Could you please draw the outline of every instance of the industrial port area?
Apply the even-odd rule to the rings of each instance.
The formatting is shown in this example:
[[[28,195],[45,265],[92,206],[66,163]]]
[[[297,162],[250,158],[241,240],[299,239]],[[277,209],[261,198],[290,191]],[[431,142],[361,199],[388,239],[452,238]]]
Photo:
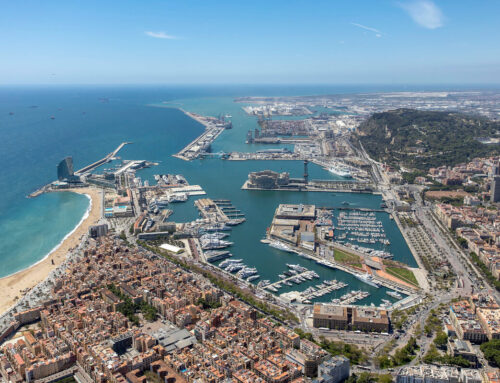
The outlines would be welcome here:
[[[395,171],[371,158],[363,148],[352,141],[352,132],[372,113],[394,107],[445,108],[440,95],[404,95],[388,97],[377,95],[303,97],[299,98],[238,98],[245,113],[256,120],[257,127],[245,134],[249,152],[212,153],[211,145],[228,129],[234,128],[229,116],[212,117],[181,111],[205,127],[200,135],[173,156],[183,161],[297,161],[303,170],[302,177],[291,177],[288,171],[261,170],[250,172],[241,189],[246,193],[302,192],[344,196],[342,204],[276,203],[272,219],[261,233],[261,243],[289,261],[273,278],[238,253],[232,230],[249,225],[245,210],[231,200],[213,196],[174,169],[168,174],[154,174],[154,181],[141,179],[140,170],[158,165],[150,160],[123,160],[117,156],[127,141],[101,159],[74,172],[71,156],[59,162],[56,180],[29,195],[91,187],[102,191],[102,215],[99,225],[92,226],[82,242],[86,244],[44,288],[38,290],[39,298],[0,317],[0,373],[7,382],[35,381],[49,383],[51,375],[76,376],[77,382],[143,382],[144,370],[151,381],[178,382],[311,382],[341,382],[329,378],[336,375],[346,378],[351,371],[393,374],[400,383],[418,380],[399,378],[421,374],[415,364],[435,349],[434,338],[446,332],[448,350],[437,354],[464,357],[461,383],[482,383],[477,367],[491,371],[477,344],[500,337],[500,313],[497,292],[480,281],[479,271],[455,247],[455,240],[431,206],[420,197],[422,189],[397,182]],[[336,342],[368,356],[355,362],[327,351]],[[418,337],[424,338],[408,366],[396,363],[396,356]],[[393,250],[391,238],[400,237],[417,265],[404,263]],[[350,202],[350,196],[376,195],[382,203],[372,208],[358,207]],[[176,220],[175,209],[182,204],[194,205],[198,215],[194,220]],[[330,174],[328,179],[310,179],[310,165],[318,166]],[[471,107],[466,95],[456,95],[452,101],[459,111]],[[273,147],[251,151],[252,145],[294,145],[293,149]],[[455,367],[437,365],[425,366],[439,374],[443,367],[453,376]],[[389,224],[398,229],[397,235],[388,235]]]

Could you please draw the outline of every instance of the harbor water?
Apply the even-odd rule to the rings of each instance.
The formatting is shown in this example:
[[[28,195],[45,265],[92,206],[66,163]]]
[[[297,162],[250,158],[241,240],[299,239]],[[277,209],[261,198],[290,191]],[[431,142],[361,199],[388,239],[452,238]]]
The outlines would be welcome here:
[[[381,299],[396,300],[386,294],[386,289],[372,287],[341,271],[329,269],[296,255],[278,250],[260,242],[271,222],[276,207],[281,203],[301,203],[334,208],[343,206],[343,202],[348,201],[350,207],[378,209],[382,201],[379,195],[345,193],[266,191],[240,190],[249,172],[267,169],[290,172],[291,177],[302,177],[303,163],[294,161],[227,161],[216,158],[186,162],[171,156],[203,132],[203,126],[185,115],[177,108],[208,115],[232,115],[233,129],[224,131],[212,146],[212,152],[253,151],[284,146],[245,144],[246,132],[257,127],[257,118],[247,115],[241,108],[244,104],[234,103],[234,97],[252,95],[286,95],[352,92],[356,89],[274,88],[221,89],[203,88],[98,88],[31,89],[18,88],[0,91],[0,152],[2,156],[2,170],[0,174],[0,277],[23,269],[39,261],[67,235],[81,219],[89,204],[85,196],[68,193],[47,194],[33,199],[24,198],[34,189],[55,179],[56,165],[64,156],[72,155],[76,169],[103,157],[123,141],[133,141],[118,154],[122,159],[155,161],[160,165],[137,172],[139,177],[154,183],[153,174],[182,173],[191,184],[200,184],[210,199],[227,199],[245,214],[246,222],[233,228],[229,240],[235,244],[229,249],[235,258],[241,258],[246,265],[256,267],[261,278],[278,281],[278,275],[287,269],[286,263],[299,264],[318,273],[320,278],[297,285],[283,287],[278,291],[303,290],[326,279],[344,281],[349,286],[317,299],[324,302],[339,297],[352,289],[368,291],[371,295],[358,303],[380,303]],[[377,219],[381,220],[390,243],[385,250],[394,254],[394,259],[415,267],[416,263],[395,224],[386,213],[376,213]],[[174,212],[170,219],[184,223],[199,217],[191,197],[187,202],[170,205]],[[309,169],[309,179],[336,179],[340,178],[311,163]]]

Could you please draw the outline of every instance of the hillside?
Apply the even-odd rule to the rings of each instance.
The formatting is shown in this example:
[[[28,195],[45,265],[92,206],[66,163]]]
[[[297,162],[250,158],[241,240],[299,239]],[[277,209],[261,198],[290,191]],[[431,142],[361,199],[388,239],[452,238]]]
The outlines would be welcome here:
[[[487,120],[483,118],[456,113],[429,111],[422,111],[410,109],[398,109],[374,114],[367,120],[360,125],[356,134],[370,156],[377,160],[399,167],[415,168],[424,170],[441,165],[454,165],[476,157],[483,156],[499,152],[500,144],[483,144],[477,138],[481,137],[498,138],[500,133],[500,122]]]

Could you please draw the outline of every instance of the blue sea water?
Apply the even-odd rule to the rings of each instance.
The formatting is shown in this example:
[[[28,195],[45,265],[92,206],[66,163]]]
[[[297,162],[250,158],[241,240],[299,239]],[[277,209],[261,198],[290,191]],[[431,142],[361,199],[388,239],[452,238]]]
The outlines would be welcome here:
[[[280,87],[276,86],[250,87],[193,87],[68,87],[64,88],[22,87],[0,89],[0,277],[19,271],[39,261],[52,249],[78,224],[88,207],[87,197],[71,193],[48,194],[32,199],[24,198],[33,190],[55,179],[57,163],[66,156],[72,155],[76,169],[103,157],[124,141],[133,141],[118,154],[125,159],[143,159],[158,162],[158,166],[141,171],[138,175],[153,182],[153,175],[159,173],[183,173],[190,183],[201,185],[210,197],[229,199],[246,214],[247,222],[233,229],[230,240],[236,242],[232,249],[235,257],[244,259],[247,264],[257,267],[262,278],[276,280],[278,274],[286,268],[286,263],[298,263],[315,270],[324,278],[336,278],[350,283],[350,288],[362,287],[373,294],[364,303],[387,298],[382,289],[377,290],[358,281],[348,274],[323,268],[307,260],[281,252],[260,243],[279,203],[313,203],[321,206],[338,207],[347,199],[353,206],[379,208],[380,196],[348,194],[244,191],[240,189],[250,171],[268,169],[290,172],[292,177],[301,177],[303,163],[291,161],[225,161],[213,159],[184,162],[171,156],[202,132],[203,127],[176,108],[209,115],[231,114],[234,128],[223,133],[212,146],[212,151],[254,151],[271,146],[245,144],[246,131],[256,127],[256,119],[245,114],[240,104],[233,102],[235,97],[253,95],[295,95],[348,93],[405,89],[357,87]],[[381,214],[388,236],[392,243],[389,250],[395,254],[395,258],[412,266],[416,264],[399,231],[386,214]],[[198,214],[191,198],[187,203],[175,205],[173,219],[182,222],[197,218]],[[310,164],[310,179],[336,178],[316,165]],[[341,295],[347,291],[341,290],[336,295]],[[331,299],[334,294],[323,298]]]

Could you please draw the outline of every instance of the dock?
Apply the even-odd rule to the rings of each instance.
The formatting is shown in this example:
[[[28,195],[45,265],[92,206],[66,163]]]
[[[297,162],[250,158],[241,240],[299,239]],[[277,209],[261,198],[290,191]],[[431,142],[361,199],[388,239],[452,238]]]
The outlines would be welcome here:
[[[267,188],[249,187],[248,185],[249,181],[247,179],[241,188],[243,190],[272,191],[317,192],[344,193],[365,193],[374,194],[375,188],[370,184],[361,183],[354,181],[328,180],[313,180],[308,183],[292,184],[289,186],[282,186],[278,188]]]
[[[233,206],[229,200],[214,200],[207,198],[195,200],[195,205],[198,209],[202,217],[206,219],[212,223],[220,223],[237,224],[245,222],[245,215],[239,210]]]
[[[269,284],[264,287],[266,289],[268,289],[270,287],[277,289],[278,289],[277,285],[283,285],[284,282],[292,281],[294,279],[301,276],[309,275],[311,272],[310,270],[306,270],[306,271],[296,274],[295,274],[291,276]]]
[[[131,142],[122,142],[115,150],[107,155],[103,158],[91,164],[86,166],[79,170],[74,173],[75,175],[79,176],[92,170],[111,160],[112,158],[116,156],[119,151],[126,145],[133,143]],[[45,192],[50,191],[51,184],[47,184],[39,188],[33,192],[28,195],[27,194],[27,198],[33,198],[45,193]]]
[[[212,117],[203,116],[180,109],[185,114],[201,124],[205,127],[205,131],[180,151],[172,156],[187,161],[193,160],[209,154],[211,145],[215,140],[224,130],[232,127],[231,123]]]
[[[353,275],[357,275],[361,273],[360,269],[355,269],[347,266],[343,264],[336,262],[333,257],[320,257],[314,253],[305,249],[300,248],[300,252],[297,248],[291,248],[291,251],[295,253],[302,253],[306,255],[306,258],[316,261],[318,263],[322,261],[327,261],[331,264],[331,268],[337,269]],[[420,289],[417,287],[411,288],[408,286],[400,284],[399,283],[382,278],[375,274],[371,276],[373,277],[373,281],[383,286],[406,295],[411,295],[416,293]],[[368,255],[362,253],[338,244],[335,244],[335,247],[338,247],[343,250],[365,257]]]
[[[103,164],[111,160],[111,158],[115,157],[120,150],[126,145],[132,143],[130,142],[122,142],[115,150],[107,155],[103,158],[75,172],[75,175],[81,175],[88,172],[93,170]]]
[[[331,285],[325,285],[325,287],[318,289],[309,293],[301,292],[300,294],[303,299],[303,301],[306,300],[314,299],[319,297],[330,293],[334,291],[339,290],[348,286],[348,285],[342,282],[334,281],[330,281]]]

